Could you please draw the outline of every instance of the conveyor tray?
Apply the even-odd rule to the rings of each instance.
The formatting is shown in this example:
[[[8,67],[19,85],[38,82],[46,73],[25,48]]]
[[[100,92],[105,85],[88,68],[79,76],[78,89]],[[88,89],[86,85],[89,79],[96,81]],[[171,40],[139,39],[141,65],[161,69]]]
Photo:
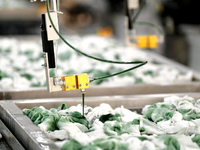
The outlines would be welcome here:
[[[21,109],[28,108],[32,108],[38,106],[43,106],[47,109],[59,107],[62,103],[66,103],[68,107],[76,105],[81,103],[81,97],[74,98],[70,98],[66,99],[61,98],[51,99],[43,99],[27,100],[5,101],[0,101],[0,115],[2,119],[6,125],[19,141],[26,149],[41,150],[54,150],[58,149],[54,143],[39,129],[39,127],[32,123],[30,119],[22,113]],[[93,107],[97,106],[102,103],[106,103],[110,104],[113,108],[120,107],[122,104],[126,108],[133,110],[137,110],[141,111],[141,110],[145,105],[152,104],[163,101],[164,97],[175,95],[180,96],[184,96],[186,95],[191,96],[196,99],[200,99],[200,93],[178,93],[180,94],[174,93],[176,94],[165,94],[143,95],[118,96],[96,97],[86,97],[85,102],[86,105]]]
[[[184,73],[190,71],[194,72],[193,73],[193,79],[191,82],[185,83],[177,83],[161,84],[163,83],[157,84],[141,84],[130,86],[125,86],[115,87],[114,85],[111,87],[93,86],[86,90],[86,95],[90,97],[91,96],[107,96],[120,95],[151,94],[172,93],[183,93],[200,92],[200,73],[192,69],[165,57],[150,51],[145,51],[148,55],[154,59],[156,63],[161,64],[167,64],[177,68],[178,69],[182,72]],[[46,88],[46,87],[42,88],[33,88],[17,90],[16,89],[10,90],[0,90],[0,100],[6,100],[27,99],[33,99],[50,98],[54,98],[79,97],[81,94],[79,90],[75,90],[66,92],[60,91],[62,92],[49,93]]]

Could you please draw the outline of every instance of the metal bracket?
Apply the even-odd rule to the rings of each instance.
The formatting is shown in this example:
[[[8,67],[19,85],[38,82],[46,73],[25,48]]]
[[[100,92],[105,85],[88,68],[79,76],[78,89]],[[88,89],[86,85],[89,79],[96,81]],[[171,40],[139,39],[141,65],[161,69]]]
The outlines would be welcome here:
[[[54,40],[58,40],[59,38],[58,34],[56,33],[50,21],[47,12],[45,15],[46,24],[46,28],[47,32],[48,41]],[[58,17],[57,12],[50,12],[50,15],[54,25],[57,30],[58,32],[59,30],[58,21]]]

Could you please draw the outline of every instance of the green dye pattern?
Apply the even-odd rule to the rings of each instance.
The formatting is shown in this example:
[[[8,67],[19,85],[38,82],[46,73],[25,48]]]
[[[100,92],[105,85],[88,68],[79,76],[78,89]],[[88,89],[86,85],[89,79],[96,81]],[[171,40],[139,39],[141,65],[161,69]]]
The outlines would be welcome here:
[[[149,106],[148,110],[145,112],[144,116],[150,120],[154,121],[155,123],[159,122],[163,120],[170,120],[168,119],[172,118],[173,115],[175,110],[170,110],[170,106],[166,104],[162,104],[159,109],[156,104],[153,105]]]
[[[133,123],[135,122],[128,122],[126,123],[115,121],[114,124],[110,122],[105,122],[104,125],[103,129],[105,134],[109,135],[107,136],[112,136],[121,135],[125,133],[129,134],[130,133],[135,132],[134,129],[135,131],[135,127],[138,126]],[[142,128],[141,131],[145,131],[145,128]]]
[[[149,140],[147,137],[139,136],[141,137],[136,137],[142,141]]]
[[[168,135],[165,135],[160,137],[164,140],[164,143],[167,147],[163,150],[180,150],[180,145],[178,141],[178,140],[173,137]]]
[[[105,123],[107,121],[113,121],[117,120],[115,121],[120,121],[118,117],[122,116],[121,115],[117,113],[117,114],[114,115],[112,114],[101,115],[99,119],[102,123]]]
[[[58,119],[56,115],[56,117],[53,115],[51,115],[45,119],[41,124],[45,124],[43,125],[47,126],[47,131],[54,131],[58,129],[57,126],[57,121]]]
[[[73,75],[77,73],[75,71],[71,69],[72,70],[69,70],[63,73],[69,75]]]
[[[146,130],[146,128],[144,127],[140,127],[139,130],[141,132],[145,132]]]
[[[88,128],[89,128],[89,123],[83,115],[81,115],[81,113],[76,111],[74,112],[72,112],[68,113],[67,111],[65,118],[69,119],[71,123],[72,122],[76,122],[84,125]]]
[[[92,145],[88,145],[83,147],[79,150],[98,150],[100,148],[98,146]]]
[[[190,109],[181,109],[177,111],[179,112],[183,115],[190,112],[192,110]]]
[[[154,72],[152,70],[148,70],[144,72],[144,75],[148,75],[152,77],[154,77]]]
[[[58,107],[57,111],[63,110],[67,109],[67,105],[64,103],[62,103],[60,107]]]
[[[59,55],[58,56],[59,59],[63,61],[65,60],[69,60],[71,56],[72,55],[70,51],[68,51]]]
[[[5,73],[0,70],[0,81],[2,78],[11,77],[9,75]]]
[[[136,125],[140,125],[140,120],[139,119],[135,119],[131,122]]]
[[[38,87],[42,85],[39,83],[33,83],[32,82],[31,87]]]
[[[198,119],[200,118],[200,113],[198,113],[194,110],[190,109],[180,109],[179,111],[183,116],[183,120],[187,120],[188,121]]]
[[[74,139],[69,139],[71,140],[67,142],[62,146],[61,150],[79,150],[83,147],[82,146],[79,142]]]
[[[128,144],[126,143],[124,143],[120,140],[116,138],[112,138],[110,139],[98,139],[94,141],[93,140],[94,145],[99,147],[104,150],[128,150]]]
[[[195,135],[192,139],[193,143],[194,141],[200,148],[200,134],[195,134]]]
[[[140,84],[144,82],[143,81],[142,79],[138,77],[133,77],[135,78],[135,82],[136,84]]]
[[[27,78],[28,80],[32,80],[33,79],[33,75],[26,73],[22,74],[21,75],[21,76]]]

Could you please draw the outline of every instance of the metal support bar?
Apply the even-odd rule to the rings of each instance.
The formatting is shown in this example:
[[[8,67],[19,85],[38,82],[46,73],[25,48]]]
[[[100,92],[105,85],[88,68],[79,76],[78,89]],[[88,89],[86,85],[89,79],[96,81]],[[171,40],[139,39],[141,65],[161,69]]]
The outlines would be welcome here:
[[[57,5],[56,0],[51,0],[51,11],[53,12],[57,12],[58,10],[57,9]]]
[[[45,65],[44,63],[46,75],[47,89],[50,93],[51,92],[50,81],[49,68],[48,55],[48,54],[46,51],[44,54],[44,61]]]

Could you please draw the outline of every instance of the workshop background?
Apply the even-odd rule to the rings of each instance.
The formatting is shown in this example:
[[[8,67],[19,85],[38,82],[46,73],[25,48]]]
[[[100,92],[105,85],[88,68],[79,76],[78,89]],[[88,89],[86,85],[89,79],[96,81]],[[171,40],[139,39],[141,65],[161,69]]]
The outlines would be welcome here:
[[[196,0],[50,0],[46,1],[40,0],[0,0],[0,150],[22,150],[26,149],[41,150],[67,150],[71,149],[76,150],[100,149],[105,150],[135,150],[148,149],[199,150],[200,146],[200,56],[200,30],[199,7],[200,1]],[[50,13],[48,9],[48,2],[50,7]],[[53,18],[53,23],[48,20]],[[58,27],[60,32],[55,31]]]
[[[155,51],[169,58],[179,62],[192,68],[200,71],[199,63],[200,49],[199,51],[200,29],[199,25],[200,23],[200,19],[198,19],[199,10],[198,7],[200,2],[195,0],[149,0],[139,16],[137,21],[145,21],[154,23],[162,29],[165,36],[164,41]],[[74,0],[61,1],[62,5],[61,9],[65,14],[61,16],[61,33],[65,35],[74,34],[97,34],[97,28],[112,29],[113,36],[121,40],[122,43],[125,38],[124,31],[124,18],[125,8],[122,0],[103,0],[96,5],[94,0],[85,3]],[[36,2],[38,3],[30,3],[29,0],[1,0],[0,5],[0,35],[3,36],[36,35],[40,36],[40,31],[39,27],[41,22],[40,15],[45,9],[44,3]],[[139,34],[155,34],[155,31],[148,27],[140,27],[137,26],[135,31]]]

